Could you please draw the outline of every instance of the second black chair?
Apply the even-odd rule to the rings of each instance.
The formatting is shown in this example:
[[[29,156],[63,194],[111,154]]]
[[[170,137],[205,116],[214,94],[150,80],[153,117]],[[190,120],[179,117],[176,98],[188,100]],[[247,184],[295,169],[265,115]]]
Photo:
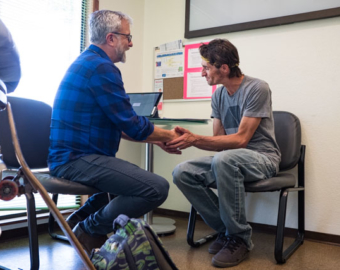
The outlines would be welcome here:
[[[292,255],[299,246],[303,244],[305,229],[305,188],[305,145],[301,145],[301,128],[299,119],[292,113],[280,111],[274,111],[275,131],[276,139],[281,151],[281,155],[280,172],[275,177],[268,179],[261,180],[256,182],[245,183],[245,192],[267,192],[280,191],[280,195],[278,211],[276,236],[274,254],[277,263],[282,264]],[[285,250],[283,250],[287,201],[289,192],[298,191],[298,227],[295,241]],[[213,239],[218,233],[210,234],[194,242],[194,234],[197,211],[192,206],[189,218],[187,237],[188,244],[193,247],[197,247]],[[296,167],[298,170],[298,175],[297,180],[293,173],[287,171]]]

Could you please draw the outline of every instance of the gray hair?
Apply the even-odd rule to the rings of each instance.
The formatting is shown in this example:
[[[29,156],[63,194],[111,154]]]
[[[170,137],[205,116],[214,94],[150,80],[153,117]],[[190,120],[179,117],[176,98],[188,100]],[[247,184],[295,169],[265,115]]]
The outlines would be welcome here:
[[[96,44],[100,45],[106,43],[106,35],[111,32],[119,32],[121,28],[121,22],[123,19],[127,20],[130,25],[132,25],[133,21],[131,17],[128,15],[118,11],[104,10],[99,10],[94,12],[90,15],[89,24],[90,42]]]

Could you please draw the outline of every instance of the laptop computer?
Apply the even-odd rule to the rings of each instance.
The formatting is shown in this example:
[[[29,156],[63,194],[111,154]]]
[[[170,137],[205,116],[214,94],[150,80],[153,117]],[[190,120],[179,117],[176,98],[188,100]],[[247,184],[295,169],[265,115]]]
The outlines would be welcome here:
[[[157,120],[157,123],[164,121],[192,122],[201,123],[207,123],[208,119],[181,118],[160,118],[158,115],[157,105],[159,103],[163,93],[161,92],[141,92],[137,93],[127,93],[130,99],[130,102],[137,115],[148,117],[151,121],[153,120]]]
[[[155,117],[157,113],[157,106],[161,98],[162,94],[162,92],[147,92],[143,93],[128,93],[129,99],[130,97],[130,102],[137,115],[141,116],[150,117]]]

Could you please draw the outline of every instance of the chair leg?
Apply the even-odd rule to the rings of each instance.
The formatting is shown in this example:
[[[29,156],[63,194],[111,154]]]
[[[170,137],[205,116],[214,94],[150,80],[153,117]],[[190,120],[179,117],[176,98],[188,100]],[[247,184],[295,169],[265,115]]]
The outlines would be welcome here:
[[[205,243],[210,241],[216,237],[218,233],[217,232],[207,235],[200,239],[196,241],[194,241],[194,233],[196,221],[197,213],[196,209],[192,206],[191,209],[191,211],[189,215],[188,227],[187,234],[187,242],[190,246],[194,247],[198,247]]]
[[[48,229],[49,235],[54,239],[65,241],[65,242],[69,242],[68,238],[66,236],[58,234],[54,232],[55,219],[51,211],[49,215]],[[58,194],[53,194],[52,197],[53,202],[57,205],[58,198]]]
[[[39,247],[38,240],[37,225],[36,212],[35,205],[35,201],[33,193],[25,193],[27,204],[27,212],[28,226],[29,240],[30,254],[31,266],[30,270],[38,270],[39,268]]]
[[[304,238],[304,188],[292,188],[290,189],[282,190],[280,194],[277,227],[277,231],[275,243],[275,258],[278,264],[284,264],[289,257],[296,251],[299,246],[303,244]],[[283,250],[284,238],[284,233],[286,217],[286,210],[288,195],[289,191],[298,191],[298,230],[297,235],[294,242],[285,250]]]

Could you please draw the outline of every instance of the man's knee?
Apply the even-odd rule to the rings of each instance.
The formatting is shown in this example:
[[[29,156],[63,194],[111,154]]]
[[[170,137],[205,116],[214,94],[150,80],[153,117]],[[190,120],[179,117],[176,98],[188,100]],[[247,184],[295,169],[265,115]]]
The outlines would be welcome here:
[[[170,185],[169,187],[169,182],[165,179],[161,177],[155,182],[153,187],[155,191],[155,199],[161,203],[162,203],[167,199],[169,191]]]
[[[221,166],[236,166],[239,161],[239,156],[242,155],[243,149],[231,149],[233,150],[228,150],[217,153],[213,158],[212,163],[212,168],[218,168]]]
[[[173,177],[173,181],[176,186],[180,186],[182,182],[181,182],[183,178],[183,175],[186,171],[185,166],[186,168],[185,162],[183,163],[181,163],[176,166],[172,173]]]

